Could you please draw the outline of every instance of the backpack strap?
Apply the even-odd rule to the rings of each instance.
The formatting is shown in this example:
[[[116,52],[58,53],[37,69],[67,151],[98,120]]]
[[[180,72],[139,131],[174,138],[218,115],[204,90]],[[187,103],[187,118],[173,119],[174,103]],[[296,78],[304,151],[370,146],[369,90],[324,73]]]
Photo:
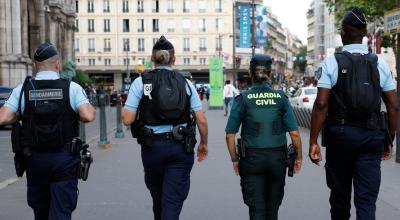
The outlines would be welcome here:
[[[24,91],[26,86],[31,79],[33,77],[29,76],[26,76],[26,77],[22,85],[21,90],[19,95],[18,106],[17,113],[18,119],[19,121],[22,115],[21,106],[21,102]],[[25,103],[26,105],[26,101],[25,99]]]

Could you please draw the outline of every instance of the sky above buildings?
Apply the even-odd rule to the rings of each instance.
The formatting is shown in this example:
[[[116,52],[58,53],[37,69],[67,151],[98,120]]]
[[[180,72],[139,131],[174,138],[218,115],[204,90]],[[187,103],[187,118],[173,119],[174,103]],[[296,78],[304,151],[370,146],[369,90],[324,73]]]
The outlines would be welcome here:
[[[310,6],[312,0],[264,0],[264,5],[272,8],[272,13],[276,15],[283,26],[289,28],[290,32],[298,36],[304,45],[307,43],[307,21],[306,14]]]

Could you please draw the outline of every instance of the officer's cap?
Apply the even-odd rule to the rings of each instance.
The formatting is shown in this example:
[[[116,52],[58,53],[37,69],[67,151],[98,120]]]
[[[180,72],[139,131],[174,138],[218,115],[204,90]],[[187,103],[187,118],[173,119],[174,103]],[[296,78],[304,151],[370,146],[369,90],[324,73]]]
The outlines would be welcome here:
[[[270,56],[266,55],[257,54],[251,59],[250,64],[250,68],[251,70],[255,70],[257,68],[265,68],[267,70],[271,70],[271,68],[272,60]]]
[[[163,36],[161,36],[158,41],[157,41],[153,47],[153,50],[170,50],[174,49],[173,45]]]
[[[38,62],[41,62],[46,60],[54,56],[58,55],[58,51],[51,43],[47,42],[42,44],[36,49],[36,50],[34,54],[34,60]]]
[[[367,22],[364,14],[362,10],[359,8],[353,7],[355,8],[350,8],[346,10],[345,14],[342,21],[342,25],[346,25],[362,30],[360,29],[365,29],[367,26]]]

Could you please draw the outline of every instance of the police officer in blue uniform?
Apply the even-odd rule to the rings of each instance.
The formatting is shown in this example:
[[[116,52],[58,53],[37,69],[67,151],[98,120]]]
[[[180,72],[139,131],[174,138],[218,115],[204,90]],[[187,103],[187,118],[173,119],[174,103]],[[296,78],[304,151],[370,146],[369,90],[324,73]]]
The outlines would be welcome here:
[[[270,57],[265,55],[255,55],[252,59],[250,65],[250,74],[254,85],[248,90],[242,92],[239,96],[235,98],[226,128],[226,139],[229,152],[233,165],[234,171],[236,175],[240,174],[243,197],[245,203],[249,208],[249,215],[251,220],[278,220],[278,211],[284,195],[284,190],[286,171],[286,166],[285,162],[287,153],[287,148],[286,132],[288,132],[292,140],[298,151],[297,158],[294,158],[294,172],[297,173],[300,171],[302,159],[302,149],[300,136],[293,111],[286,96],[283,91],[272,89],[270,83],[271,65],[272,61]],[[239,153],[235,147],[235,135],[239,130],[241,126],[241,141]]]
[[[343,51],[327,58],[323,61],[321,71],[318,75],[318,94],[313,108],[310,138],[310,150],[309,155],[312,162],[318,165],[322,160],[320,148],[317,142],[318,135],[324,124],[326,125],[323,131],[323,144],[326,148],[326,174],[327,184],[331,191],[330,197],[331,215],[332,220],[346,220],[350,219],[352,184],[354,188],[354,202],[358,220],[375,220],[376,205],[381,179],[380,160],[391,159],[392,145],[397,125],[397,114],[398,108],[395,87],[388,65],[375,55],[368,52],[367,46],[362,44],[362,39],[367,33],[367,25],[365,16],[359,8],[352,8],[347,10],[342,21],[341,36],[344,45]],[[380,113],[381,97],[386,105],[389,123],[386,131],[382,130]],[[370,107],[364,110],[358,110],[365,105]],[[368,94],[361,95],[363,91],[368,91]]]
[[[78,181],[76,170],[81,158],[71,154],[69,147],[73,138],[79,136],[78,121],[89,122],[95,119],[95,110],[89,102],[83,89],[76,83],[60,79],[59,74],[61,66],[57,49],[51,43],[44,43],[38,47],[34,54],[34,61],[33,65],[37,72],[35,78],[31,78],[23,89],[21,84],[15,88],[6,103],[0,110],[0,125],[11,124],[18,120],[18,110],[20,94],[22,89],[21,111],[22,116],[21,144],[29,149],[30,155],[25,158],[26,169],[28,205],[34,210],[35,220],[68,220],[76,207],[78,195]]]
[[[133,123],[134,138],[136,129],[138,141],[141,145],[143,163],[145,175],[145,183],[151,194],[153,201],[154,220],[178,220],[184,201],[187,197],[190,186],[190,174],[194,161],[194,154],[193,149],[195,142],[193,132],[180,132],[188,129],[193,131],[193,127],[187,128],[188,123],[192,122],[192,114],[196,121],[201,137],[197,152],[198,161],[202,161],[206,159],[208,152],[207,140],[208,132],[207,121],[202,110],[202,105],[192,83],[171,68],[175,64],[174,47],[163,35],[153,46],[152,59],[155,69],[138,78],[132,83],[122,115],[124,124],[129,125]],[[192,135],[190,139],[188,133]]]

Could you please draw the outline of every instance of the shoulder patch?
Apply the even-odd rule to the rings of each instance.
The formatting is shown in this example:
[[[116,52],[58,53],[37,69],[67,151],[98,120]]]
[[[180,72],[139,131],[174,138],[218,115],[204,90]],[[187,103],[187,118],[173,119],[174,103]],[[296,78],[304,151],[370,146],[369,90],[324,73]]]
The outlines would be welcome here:
[[[320,67],[316,70],[315,75],[316,79],[320,80],[319,79],[321,78],[322,74],[322,67]]]

